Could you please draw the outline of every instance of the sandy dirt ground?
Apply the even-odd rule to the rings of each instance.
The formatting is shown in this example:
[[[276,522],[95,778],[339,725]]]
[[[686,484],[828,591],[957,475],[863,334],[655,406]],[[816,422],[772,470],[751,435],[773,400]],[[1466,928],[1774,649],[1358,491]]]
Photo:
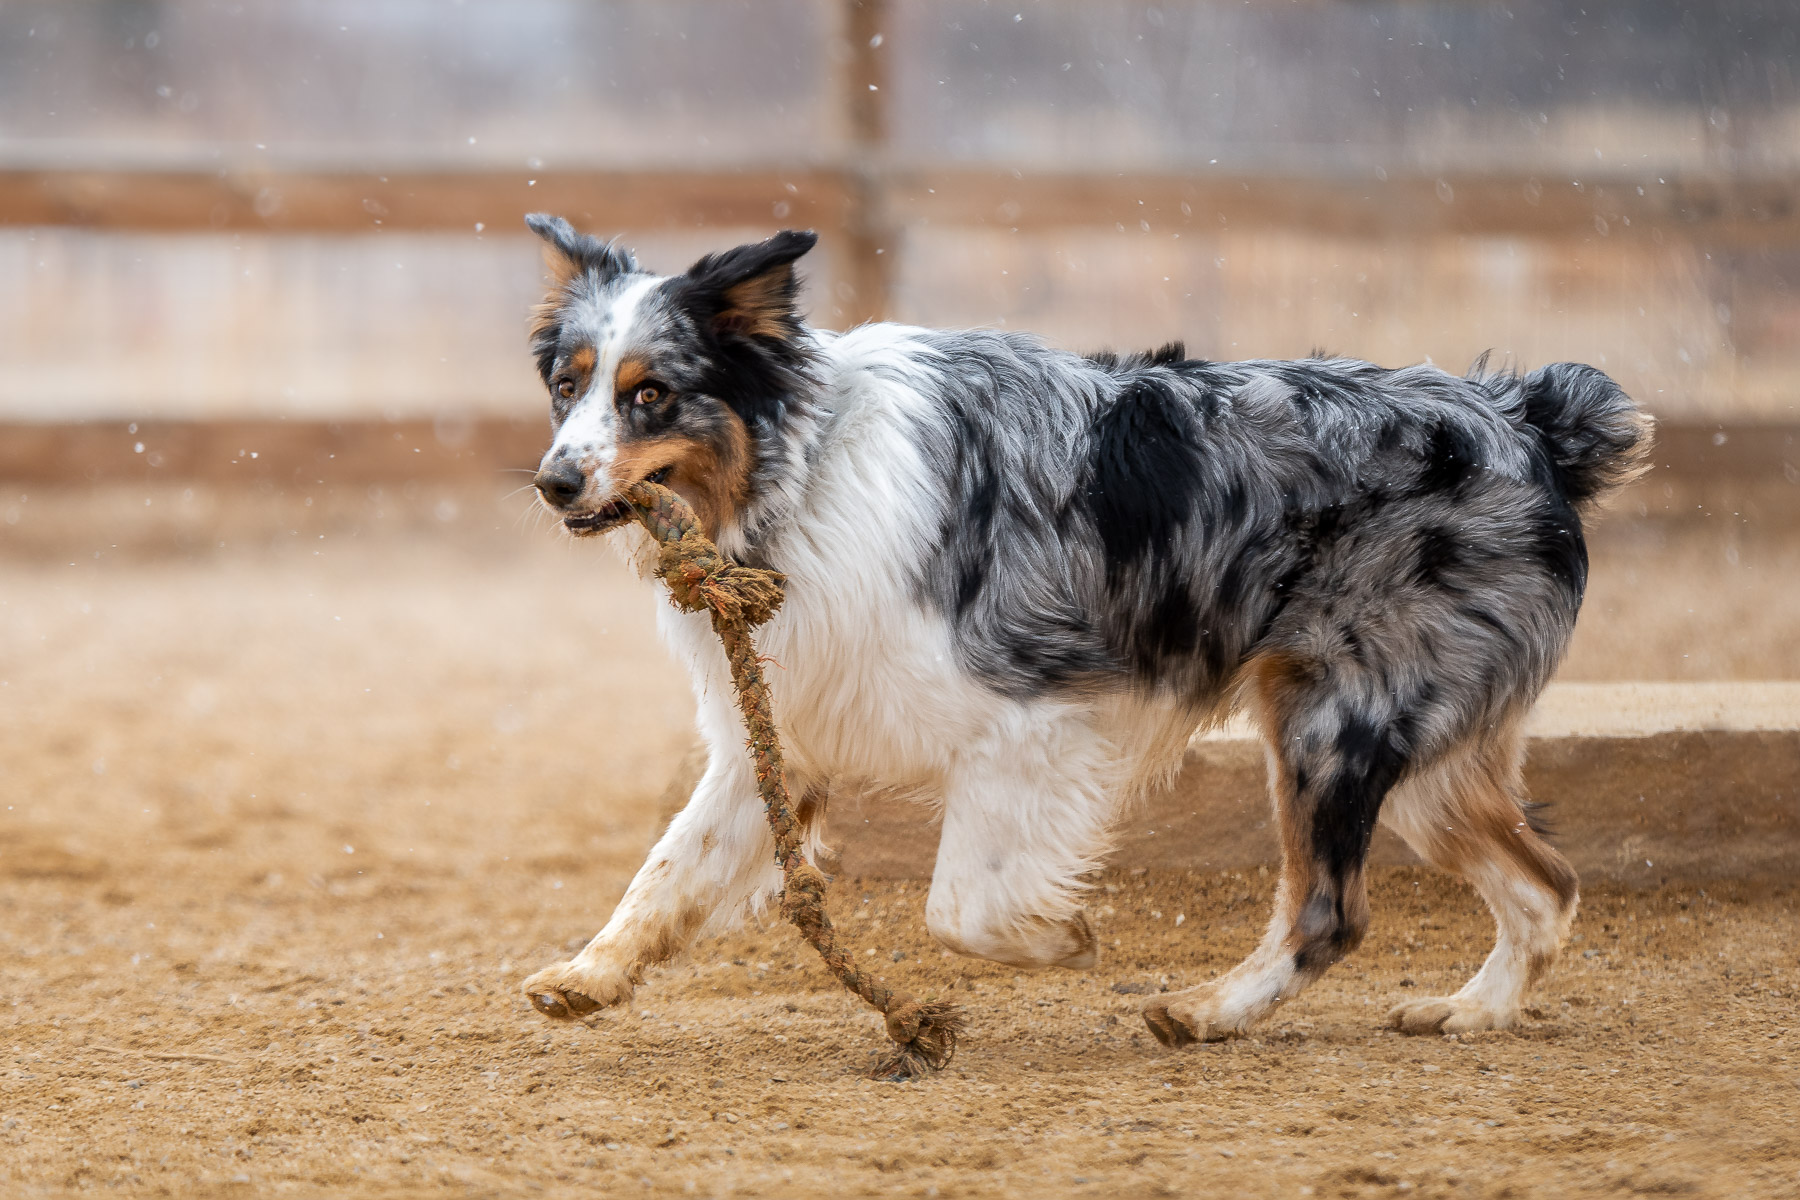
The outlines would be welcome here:
[[[1135,1015],[1142,995],[1222,973],[1253,944],[1269,907],[1271,875],[1108,872],[1092,904],[1106,950],[1095,972],[1031,974],[947,957],[923,934],[920,884],[840,882],[834,913],[895,983],[966,1003],[973,1025],[949,1071],[909,1085],[863,1079],[885,1041],[786,928],[756,929],[698,948],[592,1027],[547,1025],[517,994],[523,976],[581,944],[606,916],[652,837],[661,788],[691,736],[686,687],[653,640],[652,597],[592,546],[566,546],[487,494],[372,492],[284,500],[179,491],[0,497],[0,1121],[0,1191],[31,1196],[100,1189],[160,1195],[336,1194],[1346,1196],[1800,1195],[1800,895],[1792,886],[1748,883],[1642,893],[1589,885],[1570,951],[1518,1030],[1460,1038],[1403,1038],[1380,1027],[1389,1002],[1458,986],[1489,948],[1492,926],[1469,890],[1421,868],[1384,870],[1374,883],[1375,923],[1365,947],[1250,1039],[1176,1053],[1156,1046]],[[1800,678],[1800,552],[1789,538],[1663,523],[1597,540],[1593,598],[1565,678]]]

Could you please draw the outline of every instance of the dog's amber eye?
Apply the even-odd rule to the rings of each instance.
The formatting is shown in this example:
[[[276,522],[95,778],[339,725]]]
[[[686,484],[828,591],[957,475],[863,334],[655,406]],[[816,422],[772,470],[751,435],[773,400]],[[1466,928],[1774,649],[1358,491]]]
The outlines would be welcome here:
[[[641,405],[653,404],[662,397],[663,393],[659,388],[653,385],[647,385],[639,388],[634,397],[635,403]]]
[[[573,399],[576,393],[576,385],[572,380],[564,379],[557,383],[556,388],[557,394],[564,399]]]

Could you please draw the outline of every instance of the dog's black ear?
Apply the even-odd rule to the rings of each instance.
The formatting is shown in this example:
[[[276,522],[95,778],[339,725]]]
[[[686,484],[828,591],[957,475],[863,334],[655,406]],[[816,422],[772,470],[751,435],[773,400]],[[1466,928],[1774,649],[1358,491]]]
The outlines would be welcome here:
[[[598,272],[602,282],[637,270],[637,263],[629,252],[589,235],[579,233],[565,219],[543,213],[533,213],[524,218],[528,227],[546,242],[545,260],[558,284],[566,284],[577,276],[591,271]]]
[[[715,331],[754,338],[789,340],[800,333],[800,319],[795,307],[798,283],[793,264],[819,240],[813,231],[783,231],[762,242],[743,246],[698,260],[687,274],[696,303],[710,317]]]

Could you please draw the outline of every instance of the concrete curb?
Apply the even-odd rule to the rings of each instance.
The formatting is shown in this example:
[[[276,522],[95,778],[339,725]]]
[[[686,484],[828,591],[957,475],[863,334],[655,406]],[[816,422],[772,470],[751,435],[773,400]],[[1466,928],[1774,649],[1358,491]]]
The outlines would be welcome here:
[[[1567,684],[1549,688],[1528,726],[1527,782],[1534,798],[1546,803],[1556,842],[1584,878],[1645,886],[1716,879],[1792,879],[1800,875],[1800,683],[1767,684]],[[1278,863],[1277,841],[1267,796],[1261,743],[1229,725],[1192,743],[1177,779],[1124,815],[1112,864],[1214,871]],[[924,805],[838,795],[829,808],[828,838],[840,849],[842,875],[871,878],[929,877],[938,838],[936,819]],[[1419,861],[1397,837],[1382,829],[1376,836],[1372,861],[1390,865]]]

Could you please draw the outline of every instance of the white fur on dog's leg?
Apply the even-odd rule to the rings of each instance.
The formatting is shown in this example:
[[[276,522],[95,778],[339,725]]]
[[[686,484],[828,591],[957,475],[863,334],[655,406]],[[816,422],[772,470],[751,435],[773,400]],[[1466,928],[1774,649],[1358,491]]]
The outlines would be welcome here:
[[[715,752],[689,803],[671,822],[601,932],[575,957],[529,976],[522,988],[535,1009],[551,1019],[577,1019],[630,1000],[647,967],[667,960],[686,946],[703,928],[728,926],[741,916],[755,895],[774,892],[781,876],[773,864],[773,846],[748,758],[739,745],[728,745],[726,754]]]
[[[1463,875],[1485,899],[1498,925],[1495,946],[1475,976],[1453,995],[1409,998],[1388,1011],[1389,1025],[1408,1034],[1460,1033],[1509,1028],[1516,1022],[1526,994],[1554,965],[1580,902],[1574,874],[1563,859],[1532,830],[1519,802],[1517,731],[1507,729],[1490,745],[1478,746],[1424,771],[1398,788],[1383,818],[1424,858]]]
[[[1151,1032],[1165,1046],[1178,1047],[1197,1042],[1211,1042],[1242,1035],[1303,986],[1288,939],[1294,911],[1285,881],[1277,893],[1275,912],[1261,942],[1248,958],[1217,981],[1151,998],[1142,1006],[1142,1015]]]
[[[1408,1034],[1460,1033],[1509,1028],[1516,1023],[1526,992],[1544,976],[1555,962],[1572,921],[1577,901],[1574,897],[1564,906],[1555,895],[1493,863],[1469,873],[1472,880],[1483,893],[1498,922],[1496,945],[1476,975],[1454,995],[1411,999],[1394,1006],[1388,1013],[1390,1026]]]
[[[927,906],[927,929],[945,946],[958,953],[1024,967],[1052,966],[1086,970],[1098,960],[1098,940],[1081,906],[1081,876],[1092,869],[1103,851],[1112,803],[1098,781],[1102,749],[1091,729],[1075,720],[1046,719],[1026,709],[1017,722],[985,739],[980,753],[958,764],[946,784],[943,828]]]

